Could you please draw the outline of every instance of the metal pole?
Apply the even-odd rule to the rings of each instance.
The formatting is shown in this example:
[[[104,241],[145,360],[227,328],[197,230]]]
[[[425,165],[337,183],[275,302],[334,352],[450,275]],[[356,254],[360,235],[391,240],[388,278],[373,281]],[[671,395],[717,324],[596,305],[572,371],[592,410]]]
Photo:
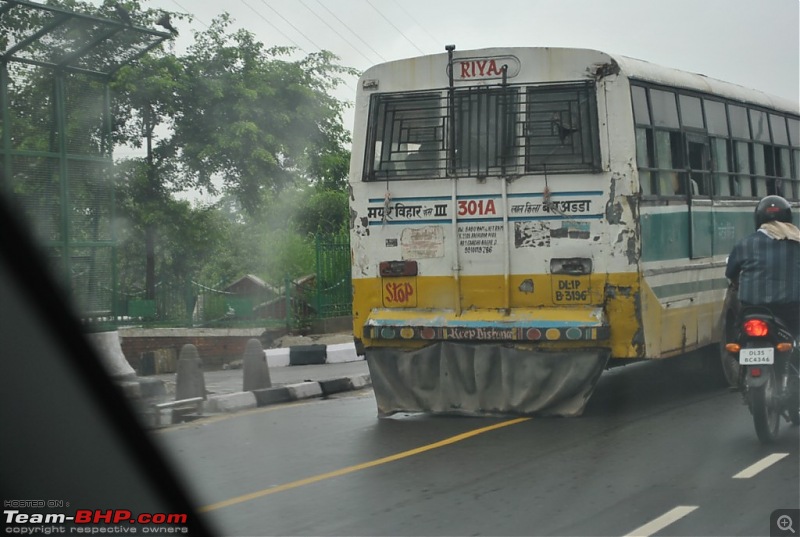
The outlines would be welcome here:
[[[63,269],[66,287],[68,294],[73,296],[71,269],[70,221],[69,217],[70,213],[69,183],[68,176],[69,171],[67,159],[66,120],[66,101],[64,73],[56,70],[54,79],[55,105],[55,111],[56,127],[58,131],[59,176],[60,180],[62,243],[62,255]]]
[[[113,126],[111,115],[111,97],[109,81],[107,79],[104,83],[103,105],[104,109],[104,126],[103,141],[101,147],[101,156],[105,156],[108,160],[106,179],[110,187],[111,195],[110,220],[111,258],[111,280],[112,297],[111,302],[112,314],[112,318],[116,320],[119,314],[120,316],[118,298],[117,245],[117,239],[115,230],[116,226],[113,223],[115,219],[115,191],[113,178],[114,170],[113,165],[112,142],[111,138]],[[116,322],[114,328],[117,328]]]
[[[448,51],[448,76],[449,80],[448,97],[448,165],[447,175],[451,177],[452,182],[451,201],[451,218],[453,253],[453,262],[452,269],[454,285],[454,309],[457,316],[461,315],[460,279],[459,242],[458,224],[457,187],[458,180],[455,170],[455,119],[453,55],[456,45],[448,45],[444,48]]]
[[[322,302],[322,274],[325,272],[322,266],[322,260],[320,239],[318,234],[315,234],[316,265],[316,271],[315,310],[318,316],[320,316],[320,310]]]
[[[510,313],[511,305],[510,276],[511,253],[510,242],[510,234],[508,212],[508,181],[506,175],[506,162],[508,157],[509,135],[509,112],[507,80],[507,65],[502,65],[501,114],[501,178],[500,176],[502,194],[503,214],[503,229],[505,237],[504,244],[504,285],[503,308],[508,315]]]
[[[292,309],[290,287],[290,279],[288,274],[286,273],[284,283],[285,318],[285,324],[287,332],[291,332],[292,322],[291,320],[292,316]]]
[[[445,48],[448,54],[448,77],[449,81],[448,92],[448,166],[447,174],[451,175],[455,174],[455,125],[454,86],[454,78],[453,53],[455,49],[455,45],[447,45]]]
[[[10,104],[8,96],[9,75],[7,67],[7,63],[3,62],[0,68],[0,107],[2,107],[3,145],[3,175],[0,179],[0,189],[6,190],[6,194],[11,194],[12,175],[13,171],[12,164],[12,157]]]

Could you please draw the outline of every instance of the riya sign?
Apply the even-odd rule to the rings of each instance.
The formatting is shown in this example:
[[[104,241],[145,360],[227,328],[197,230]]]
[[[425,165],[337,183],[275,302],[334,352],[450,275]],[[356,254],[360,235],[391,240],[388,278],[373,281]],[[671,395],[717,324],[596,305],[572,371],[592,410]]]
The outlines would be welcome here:
[[[454,71],[453,76],[455,80],[463,81],[472,80],[502,79],[503,74],[503,69],[506,65],[508,79],[518,75],[520,70],[520,60],[513,56],[497,56],[495,57],[467,58],[454,59],[453,64]]]

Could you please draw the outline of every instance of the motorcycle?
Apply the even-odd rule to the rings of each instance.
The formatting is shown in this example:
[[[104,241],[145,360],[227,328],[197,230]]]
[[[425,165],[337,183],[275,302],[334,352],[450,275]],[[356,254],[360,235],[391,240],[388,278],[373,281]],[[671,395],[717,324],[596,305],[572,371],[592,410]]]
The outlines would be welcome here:
[[[774,442],[778,439],[781,417],[795,426],[800,424],[800,347],[797,339],[782,321],[766,307],[756,306],[741,307],[737,329],[730,331],[736,334],[733,340],[725,345],[728,352],[737,355],[739,367],[738,386],[752,415],[757,435],[761,442],[767,444]]]

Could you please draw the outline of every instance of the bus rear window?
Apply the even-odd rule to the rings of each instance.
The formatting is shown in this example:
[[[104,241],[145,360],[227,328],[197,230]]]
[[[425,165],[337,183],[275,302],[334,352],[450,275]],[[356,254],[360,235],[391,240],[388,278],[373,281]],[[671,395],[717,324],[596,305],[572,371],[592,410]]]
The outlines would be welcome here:
[[[452,108],[448,90],[372,95],[364,167],[364,180],[397,180],[458,176],[481,177],[528,173],[588,173],[600,171],[598,120],[594,84],[587,82],[531,87],[510,86],[457,88],[453,93]]]
[[[366,168],[367,179],[398,179],[414,177],[422,174],[439,176],[444,174],[444,150],[446,101],[437,93],[417,93],[413,94],[374,94],[371,99]]]
[[[569,87],[544,87],[530,88],[527,93],[527,101],[526,172],[586,172],[599,171],[600,164],[596,104],[593,86],[586,84]]]

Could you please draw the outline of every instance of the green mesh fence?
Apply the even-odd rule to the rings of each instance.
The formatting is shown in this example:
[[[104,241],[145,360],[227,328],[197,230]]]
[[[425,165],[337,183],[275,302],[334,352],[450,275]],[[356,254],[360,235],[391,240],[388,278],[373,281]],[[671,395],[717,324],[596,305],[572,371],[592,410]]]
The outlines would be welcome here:
[[[4,110],[2,126],[4,183],[2,187],[28,224],[35,238],[44,249],[56,276],[70,295],[79,315],[88,320],[111,320],[114,314],[114,240],[113,231],[114,199],[106,85],[96,77],[79,73],[55,72],[49,68],[11,62],[3,72],[2,106]]]
[[[114,321],[128,303],[117,294],[115,258],[113,168],[111,153],[111,122],[108,80],[118,68],[142,56],[170,36],[166,33],[124,23],[117,18],[75,12],[60,6],[17,0],[4,0],[0,5],[0,173],[0,195],[9,197],[44,250],[56,276],[71,296],[80,316],[87,321]],[[141,310],[142,315],[158,316],[160,306],[154,303]]]
[[[318,236],[316,241],[317,264],[315,309],[317,318],[327,318],[352,315],[352,307],[351,259],[349,237],[345,235],[341,236]]]

